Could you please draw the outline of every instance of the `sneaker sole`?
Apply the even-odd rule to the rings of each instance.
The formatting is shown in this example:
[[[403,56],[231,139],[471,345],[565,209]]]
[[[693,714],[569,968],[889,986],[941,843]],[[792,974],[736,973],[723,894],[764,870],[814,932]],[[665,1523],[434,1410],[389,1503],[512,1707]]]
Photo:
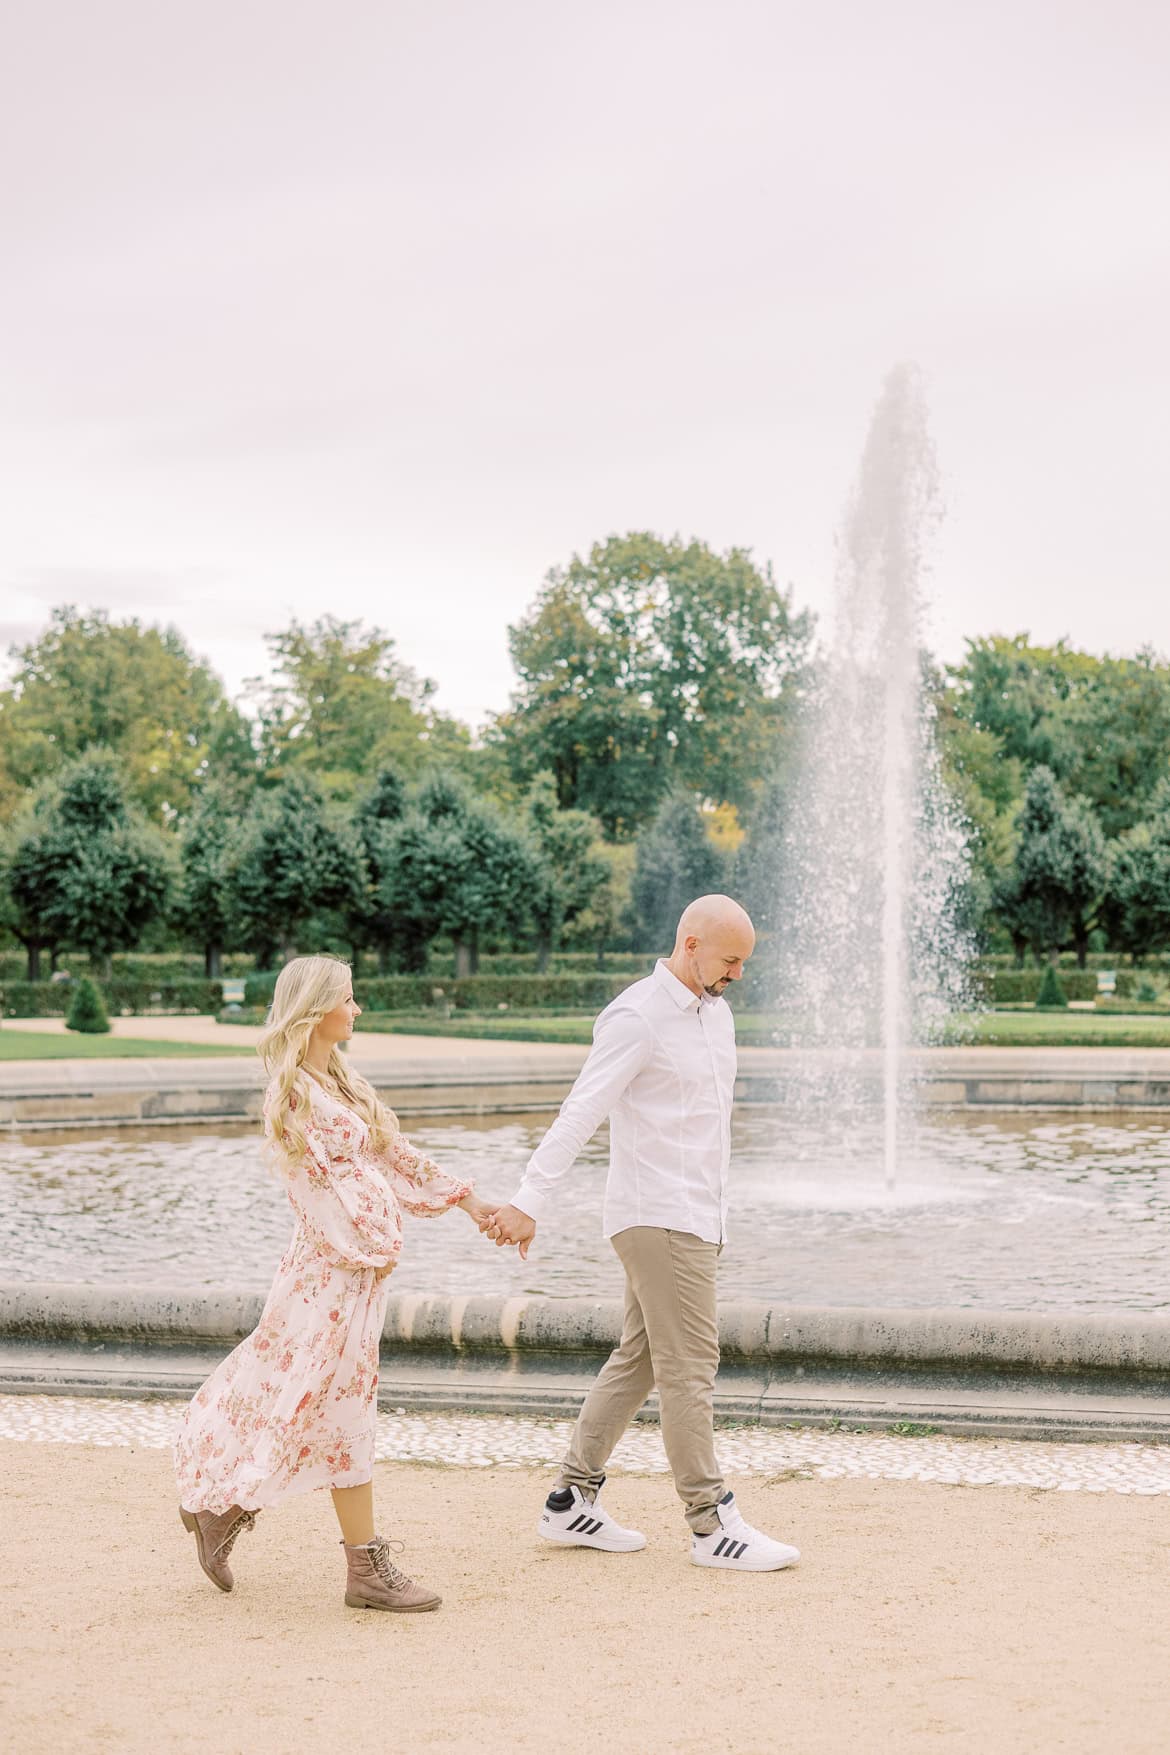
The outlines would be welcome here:
[[[690,1557],[692,1564],[710,1569],[737,1570],[759,1572],[766,1572],[784,1570],[798,1563],[800,1556],[798,1552],[791,1557],[772,1563],[754,1563],[748,1560],[728,1560],[722,1557],[712,1557],[698,1556],[692,1552]]]
[[[576,1533],[551,1533],[538,1525],[537,1533],[542,1539],[555,1545],[591,1548],[606,1552],[629,1552],[640,1551],[646,1547],[645,1537],[633,1542],[607,1539],[600,1535],[592,1537],[582,1536]]]

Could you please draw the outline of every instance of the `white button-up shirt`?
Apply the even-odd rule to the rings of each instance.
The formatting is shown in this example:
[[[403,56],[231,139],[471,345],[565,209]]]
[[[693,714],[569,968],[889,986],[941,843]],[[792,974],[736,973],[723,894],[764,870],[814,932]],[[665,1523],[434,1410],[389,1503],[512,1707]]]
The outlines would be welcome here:
[[[607,1238],[631,1226],[654,1226],[685,1231],[715,1244],[725,1241],[731,1110],[736,1072],[734,1022],[726,1000],[692,993],[660,960],[651,975],[628,988],[600,1014],[595,1025],[593,1047],[557,1118],[533,1154],[511,1203],[540,1223],[553,1211],[556,1188],[607,1114],[611,1121],[610,1166],[602,1215]]]

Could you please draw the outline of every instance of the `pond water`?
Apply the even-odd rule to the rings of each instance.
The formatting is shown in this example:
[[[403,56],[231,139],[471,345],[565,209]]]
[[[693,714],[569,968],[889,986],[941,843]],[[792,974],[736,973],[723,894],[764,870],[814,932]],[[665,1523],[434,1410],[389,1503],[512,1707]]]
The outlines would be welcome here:
[[[735,1119],[730,1234],[720,1267],[720,1296],[782,1303],[1085,1310],[1170,1308],[1170,1123],[1148,1116],[941,1115],[922,1128],[894,1195],[886,1195],[874,1152],[855,1140],[847,1162],[776,1109],[741,1107]],[[216,1126],[8,1135],[0,1143],[0,1282],[40,1280],[196,1288],[267,1285],[290,1231],[290,1213],[280,1186],[264,1165],[255,1128]],[[461,1212],[433,1221],[407,1221],[406,1250],[392,1281],[395,1291],[619,1296],[623,1276],[599,1231],[607,1147],[604,1132],[593,1141],[565,1185],[563,1216],[542,1230],[527,1262],[486,1242]],[[407,1126],[412,1138],[439,1163],[474,1177],[484,1195],[505,1200],[550,1116],[527,1114],[479,1118],[427,1117]]]

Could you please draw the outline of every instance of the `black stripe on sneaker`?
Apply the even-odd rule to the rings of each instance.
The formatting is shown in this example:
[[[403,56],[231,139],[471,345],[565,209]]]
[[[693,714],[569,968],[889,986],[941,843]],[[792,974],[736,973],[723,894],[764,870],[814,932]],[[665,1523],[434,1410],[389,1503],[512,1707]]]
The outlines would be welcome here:
[[[598,1532],[602,1527],[602,1521],[598,1519],[593,1521],[586,1527],[585,1534],[592,1535]]]
[[[568,1527],[568,1532],[575,1532],[588,1521],[586,1513],[581,1512],[576,1518]]]
[[[729,1545],[729,1539],[725,1536],[721,1538],[714,1550],[714,1555],[717,1557],[722,1555],[724,1551]]]
[[[738,1560],[745,1552],[748,1546],[747,1542],[740,1542],[733,1557]]]

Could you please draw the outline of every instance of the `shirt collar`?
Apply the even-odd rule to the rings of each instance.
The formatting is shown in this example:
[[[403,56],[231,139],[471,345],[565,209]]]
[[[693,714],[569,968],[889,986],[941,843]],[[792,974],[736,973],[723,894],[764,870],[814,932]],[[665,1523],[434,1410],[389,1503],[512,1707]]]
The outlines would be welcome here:
[[[701,996],[695,994],[672,973],[664,959],[659,959],[656,963],[654,973],[655,977],[680,1009],[688,1009],[697,1010],[701,1003]]]

